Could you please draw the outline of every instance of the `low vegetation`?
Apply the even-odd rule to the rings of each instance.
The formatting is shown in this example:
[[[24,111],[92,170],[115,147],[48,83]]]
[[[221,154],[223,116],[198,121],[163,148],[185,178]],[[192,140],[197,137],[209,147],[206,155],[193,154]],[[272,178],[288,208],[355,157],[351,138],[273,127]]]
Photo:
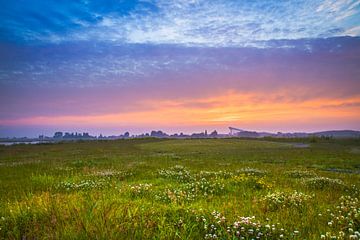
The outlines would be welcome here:
[[[289,144],[284,140],[199,139],[187,140],[137,139],[133,140],[68,142],[54,144],[0,146],[0,239],[360,239],[360,175],[356,173],[360,167],[360,154],[350,150],[360,146],[360,140],[342,140],[320,139],[309,144],[308,148],[295,148],[293,139]],[[345,171],[327,171],[327,169],[341,169]]]

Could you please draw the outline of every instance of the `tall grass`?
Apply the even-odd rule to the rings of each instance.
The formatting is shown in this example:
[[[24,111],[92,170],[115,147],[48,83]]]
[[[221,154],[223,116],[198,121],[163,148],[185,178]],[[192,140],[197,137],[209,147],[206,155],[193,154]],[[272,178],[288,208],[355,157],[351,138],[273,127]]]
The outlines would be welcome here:
[[[78,142],[44,145],[0,147],[0,239],[358,239],[360,226],[360,206],[359,199],[360,175],[353,173],[325,171],[329,168],[356,169],[360,164],[360,155],[350,150],[359,145],[357,141],[319,141],[306,148],[294,148],[293,143],[250,140],[227,139],[175,140],[142,139],[136,140]]]

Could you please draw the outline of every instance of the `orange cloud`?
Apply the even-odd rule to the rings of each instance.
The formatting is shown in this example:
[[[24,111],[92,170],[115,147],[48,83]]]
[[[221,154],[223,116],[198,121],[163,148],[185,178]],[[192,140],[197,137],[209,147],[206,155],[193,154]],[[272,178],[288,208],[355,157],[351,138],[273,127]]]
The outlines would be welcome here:
[[[236,125],[257,126],[261,127],[261,124],[282,123],[287,122],[300,123],[304,122],[311,123],[329,122],[346,121],[353,121],[360,120],[360,96],[345,98],[327,98],[323,97],[308,99],[297,98],[290,92],[281,92],[269,94],[265,93],[251,93],[245,94],[232,91],[225,93],[225,94],[208,98],[194,99],[166,100],[148,100],[141,103],[145,108],[140,108],[143,110],[130,112],[96,115],[40,116],[10,120],[0,120],[1,125],[15,126],[20,125],[65,126],[81,126],[85,127],[102,126],[157,126],[161,127],[176,126],[189,126],[193,125],[202,126],[214,126],[231,124]]]

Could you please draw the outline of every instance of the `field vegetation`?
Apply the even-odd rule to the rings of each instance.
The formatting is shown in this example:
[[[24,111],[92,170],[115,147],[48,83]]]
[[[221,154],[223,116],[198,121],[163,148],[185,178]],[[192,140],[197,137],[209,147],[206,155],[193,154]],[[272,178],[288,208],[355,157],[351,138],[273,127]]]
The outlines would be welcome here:
[[[256,140],[231,138],[233,139],[137,139],[106,141],[85,141],[27,145],[0,146],[0,239],[360,239],[360,140],[306,139],[268,139]]]

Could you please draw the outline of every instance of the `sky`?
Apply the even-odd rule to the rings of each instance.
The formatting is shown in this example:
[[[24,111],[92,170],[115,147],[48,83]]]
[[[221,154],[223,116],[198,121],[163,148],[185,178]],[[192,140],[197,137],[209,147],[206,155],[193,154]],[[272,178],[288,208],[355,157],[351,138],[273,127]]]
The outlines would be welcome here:
[[[170,133],[181,132],[185,133],[216,130],[226,133],[229,126],[252,130],[277,132],[314,131],[334,129],[347,129],[360,130],[360,0],[271,0],[267,1],[253,0],[97,0],[62,1],[52,0],[0,0],[0,137],[50,135],[55,131],[88,132],[95,134],[118,135],[126,131],[136,134],[153,130],[162,130]]]

